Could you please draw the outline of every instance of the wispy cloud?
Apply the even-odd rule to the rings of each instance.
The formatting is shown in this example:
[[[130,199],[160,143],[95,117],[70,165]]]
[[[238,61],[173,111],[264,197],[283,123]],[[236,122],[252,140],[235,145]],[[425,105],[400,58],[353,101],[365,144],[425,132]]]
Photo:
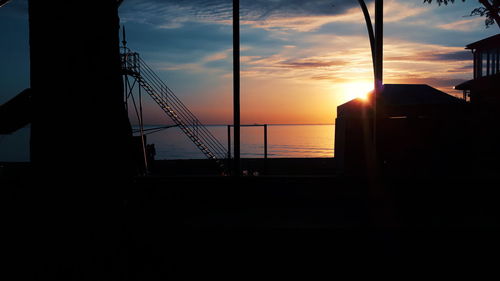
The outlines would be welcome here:
[[[182,22],[189,21],[222,22],[226,21],[232,18],[232,2],[227,0],[130,0],[125,2],[121,11],[123,19],[150,23],[160,27],[165,27],[169,28],[179,26]],[[243,20],[257,21],[272,18],[299,16],[319,16],[340,14],[357,4],[356,2],[347,0],[312,0],[308,1],[296,0],[241,0],[241,16]]]
[[[226,51],[214,53],[207,56],[203,59],[203,61],[208,62],[216,61],[220,60],[224,60],[228,58],[231,54],[232,53],[232,49],[227,49]]]
[[[289,79],[295,82],[299,81],[303,83],[341,83],[358,80],[370,81],[373,75],[371,57],[369,48],[360,43],[347,44],[344,42],[357,42],[350,36],[341,37],[335,36],[335,40],[329,41],[328,48],[323,45],[312,45],[303,50],[292,52],[283,47],[280,52],[270,56],[259,56],[247,60],[243,66],[244,77],[250,77],[264,79]],[[469,76],[470,54],[461,47],[449,47],[432,44],[425,44],[399,40],[388,40],[385,47],[385,73],[387,81],[420,81],[427,81],[432,85],[433,81],[438,81],[462,79]],[[329,36],[323,35],[323,41]],[[361,41],[361,37],[356,41]]]
[[[432,54],[431,53],[431,58],[434,58],[435,60],[454,61],[465,61],[470,62],[472,59],[472,53],[469,51],[464,51],[466,50],[462,51],[459,51],[446,53]]]
[[[301,69],[324,68],[334,66],[339,66],[347,64],[345,63],[347,62],[336,60],[331,60],[333,61],[325,60],[321,60],[316,58],[314,59],[307,59],[293,60],[289,60],[281,62],[282,67],[286,67],[300,69]]]
[[[390,1],[384,1],[384,22],[399,22],[422,14],[428,11],[432,8],[421,4],[417,1],[406,2],[404,1],[388,0]],[[373,12],[374,10],[374,5],[373,3],[369,6]]]
[[[313,31],[326,24],[338,22],[349,23],[365,23],[357,1],[347,0],[312,0],[308,1],[296,0],[241,0],[241,12],[242,24],[252,25],[253,27],[271,30],[287,30],[304,32]],[[192,0],[188,1],[170,0],[163,1],[159,0],[128,0],[122,11],[122,18],[126,21],[136,21],[151,24],[160,28],[180,28],[184,22],[192,21],[231,24],[232,8],[231,1],[225,0]],[[402,3],[395,0],[389,0],[385,2],[384,17],[384,22],[396,22],[407,18],[416,16],[426,11],[429,7],[409,2]],[[373,16],[374,10],[373,1],[368,1],[368,6]]]
[[[483,19],[479,17],[474,17],[476,18],[469,18],[442,24],[437,25],[438,28],[446,30],[461,31],[466,32],[474,30],[478,30],[480,26],[484,24],[484,19]]]

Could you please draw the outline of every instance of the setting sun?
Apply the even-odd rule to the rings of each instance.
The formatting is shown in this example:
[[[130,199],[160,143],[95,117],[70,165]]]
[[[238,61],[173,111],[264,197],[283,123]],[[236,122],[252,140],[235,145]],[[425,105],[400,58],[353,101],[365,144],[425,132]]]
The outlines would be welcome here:
[[[364,100],[367,100],[369,92],[373,90],[374,87],[372,82],[350,82],[352,83],[347,83],[343,84],[342,88],[342,92],[344,97],[347,101],[357,98]]]

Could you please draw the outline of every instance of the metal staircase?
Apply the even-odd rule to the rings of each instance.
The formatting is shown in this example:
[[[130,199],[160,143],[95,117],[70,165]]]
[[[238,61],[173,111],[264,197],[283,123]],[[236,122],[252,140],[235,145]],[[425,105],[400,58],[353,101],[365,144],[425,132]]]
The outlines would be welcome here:
[[[132,52],[126,47],[122,53],[122,69],[125,75],[131,75],[143,90],[144,89],[148,94],[161,108],[182,131],[198,148],[207,158],[215,160],[222,170],[226,172],[225,161],[227,158],[227,150],[213,135],[177,97],[172,91],[154,72],[140,57],[138,53]]]

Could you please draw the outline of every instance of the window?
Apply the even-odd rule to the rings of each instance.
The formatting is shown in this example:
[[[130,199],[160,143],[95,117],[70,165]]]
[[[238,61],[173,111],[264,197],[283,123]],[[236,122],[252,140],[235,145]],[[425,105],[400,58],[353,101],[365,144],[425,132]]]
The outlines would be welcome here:
[[[500,48],[496,48],[498,49],[494,49],[493,52],[494,55],[492,59],[493,62],[492,67],[492,74],[496,74],[500,73]]]
[[[496,66],[497,54],[495,49],[493,49],[492,51],[491,49],[490,60],[490,75],[493,75],[497,73],[496,70]]]
[[[493,75],[500,73],[500,48],[495,48],[495,49],[476,51],[474,55],[474,77],[477,78]]]
[[[489,54],[488,50],[484,50],[486,51],[481,52],[481,77],[489,75]]]

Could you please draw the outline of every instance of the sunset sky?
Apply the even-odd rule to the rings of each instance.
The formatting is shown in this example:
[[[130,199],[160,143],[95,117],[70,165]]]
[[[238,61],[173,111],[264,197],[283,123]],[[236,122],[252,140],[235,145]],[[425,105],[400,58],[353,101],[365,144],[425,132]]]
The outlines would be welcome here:
[[[241,84],[242,123],[267,123],[290,124],[333,123],[337,106],[351,99],[372,83],[372,69],[369,43],[363,16],[356,0],[241,0],[242,79]],[[167,83],[178,96],[205,124],[226,124],[232,122],[232,53],[231,0],[125,0],[120,9],[121,19],[127,30],[128,46],[141,54],[143,58]],[[464,45],[498,33],[499,29],[495,25],[485,29],[483,18],[467,16],[473,8],[479,5],[476,0],[458,1],[451,6],[425,5],[422,0],[385,0],[384,82],[428,84],[449,93],[453,93],[452,87],[472,76],[470,51],[464,51]],[[0,62],[0,104],[29,86],[28,34],[26,0],[15,0],[0,10]],[[145,112],[147,123],[166,123],[166,116],[149,100]],[[373,12],[373,3],[368,1],[368,8]]]

